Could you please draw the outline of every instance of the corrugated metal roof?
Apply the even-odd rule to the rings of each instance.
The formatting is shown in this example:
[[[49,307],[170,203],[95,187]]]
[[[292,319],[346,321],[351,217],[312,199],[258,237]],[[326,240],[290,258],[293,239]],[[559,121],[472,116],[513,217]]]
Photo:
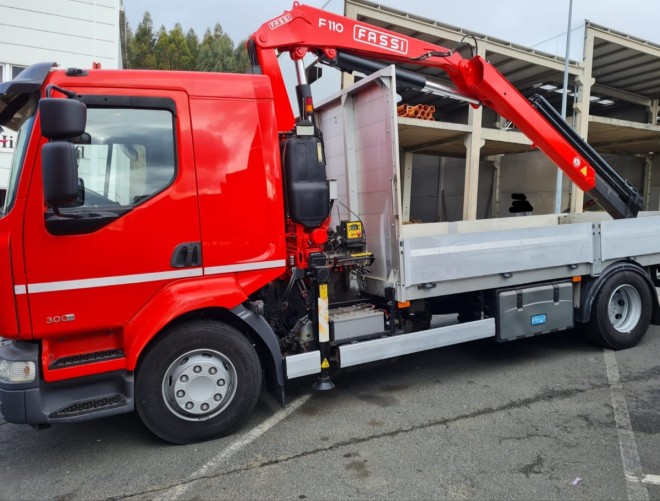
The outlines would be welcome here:
[[[592,63],[592,75],[596,84],[591,92],[589,138],[600,151],[623,154],[646,154],[652,152],[660,153],[660,127],[656,124],[643,123],[648,115],[646,109],[656,99],[660,99],[660,45],[586,21],[585,32],[594,39],[592,59],[585,64],[571,61],[569,67],[571,78],[568,83],[572,100],[575,75],[583,75],[588,64]],[[358,20],[449,48],[455,47],[462,38],[474,36],[485,57],[526,96],[541,92],[558,110],[560,107],[564,59],[556,56],[483,34],[450,25],[365,0],[345,0],[347,14],[356,12]],[[438,119],[443,120],[450,115],[453,123],[467,123],[466,105],[451,99],[443,99],[413,91],[399,89],[404,102],[434,104],[439,111]],[[424,140],[418,130],[415,135],[411,130],[410,146],[419,145],[425,150],[452,155],[464,153],[461,134],[450,135],[435,144]],[[451,86],[444,72],[438,69],[405,64],[399,66]],[[484,146],[482,155],[524,150],[528,146],[502,143],[501,148]],[[631,117],[632,122],[619,120],[622,111]],[[539,88],[545,84],[546,90]]]
[[[464,38],[475,37],[480,50],[485,51],[485,57],[524,94],[530,95],[536,92],[535,88],[537,84],[551,82],[561,84],[563,77],[563,58],[484,34],[468,30],[405,12],[365,0],[346,0],[346,11],[351,6],[357,8],[357,20],[452,49]],[[414,65],[398,65],[408,71],[414,71],[432,79],[450,85],[450,83],[442,70]],[[443,109],[454,109],[461,105],[455,101],[431,99]],[[408,100],[417,100],[427,102],[432,100],[415,92],[403,92],[403,97]],[[581,70],[579,64],[571,60],[569,67],[570,74],[578,74]],[[464,56],[469,57],[469,53],[463,52]]]
[[[650,42],[588,22],[586,26],[594,31],[594,50],[592,75],[598,83],[651,98],[656,99],[660,98],[660,45]]]

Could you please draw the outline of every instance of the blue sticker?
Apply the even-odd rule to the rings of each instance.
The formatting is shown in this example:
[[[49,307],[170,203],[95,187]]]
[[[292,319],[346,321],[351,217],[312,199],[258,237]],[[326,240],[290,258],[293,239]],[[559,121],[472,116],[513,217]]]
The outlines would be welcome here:
[[[538,314],[540,315],[535,315],[531,317],[531,324],[532,326],[541,325],[547,323],[547,315],[545,314]]]

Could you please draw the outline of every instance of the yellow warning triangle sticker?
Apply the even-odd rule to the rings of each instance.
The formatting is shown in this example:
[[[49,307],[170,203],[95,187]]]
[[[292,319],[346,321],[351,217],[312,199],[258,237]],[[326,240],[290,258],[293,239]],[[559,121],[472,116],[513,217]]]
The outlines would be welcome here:
[[[331,366],[330,365],[327,358],[326,358],[322,361],[321,368],[323,369],[327,369]]]
[[[580,170],[580,172],[581,174],[586,177],[588,172],[588,170],[586,166],[584,167]]]

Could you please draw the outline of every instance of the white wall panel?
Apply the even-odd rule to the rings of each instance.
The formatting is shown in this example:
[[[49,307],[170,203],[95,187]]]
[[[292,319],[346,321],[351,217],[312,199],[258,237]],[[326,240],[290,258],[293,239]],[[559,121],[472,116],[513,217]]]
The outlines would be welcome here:
[[[0,7],[0,63],[7,63],[24,66],[44,61],[55,61],[63,67],[74,66],[88,68],[95,62],[100,62],[104,68],[120,68],[119,26],[120,0],[33,0],[27,3],[15,0],[6,0]]]
[[[119,20],[122,0],[3,0],[0,6],[0,65],[3,70],[3,80],[11,79],[11,66],[27,66],[41,62],[56,62],[62,67],[91,68],[94,62],[101,63],[103,68],[114,69],[121,68],[119,36],[120,31]],[[4,143],[0,143],[0,190],[6,187],[9,167],[13,150]]]

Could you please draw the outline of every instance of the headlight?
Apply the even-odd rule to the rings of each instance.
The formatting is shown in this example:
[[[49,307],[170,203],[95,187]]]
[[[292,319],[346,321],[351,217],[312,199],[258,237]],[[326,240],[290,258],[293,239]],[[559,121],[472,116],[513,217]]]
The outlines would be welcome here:
[[[34,381],[36,372],[35,369],[35,363],[31,361],[16,361],[0,360],[0,379],[9,382],[22,383]]]

